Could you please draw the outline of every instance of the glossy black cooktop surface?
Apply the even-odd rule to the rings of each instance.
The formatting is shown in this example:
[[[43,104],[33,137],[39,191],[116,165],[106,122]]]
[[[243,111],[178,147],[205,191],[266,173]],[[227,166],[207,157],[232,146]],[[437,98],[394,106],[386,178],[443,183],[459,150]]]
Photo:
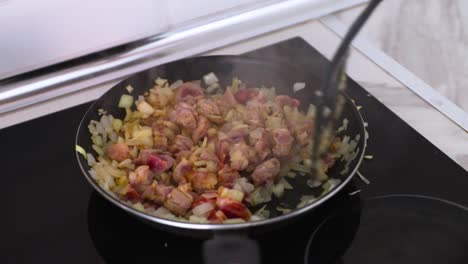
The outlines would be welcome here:
[[[410,127],[356,83],[350,81],[348,92],[358,105],[363,106],[361,113],[369,125],[370,138],[367,152],[375,157],[362,163],[360,170],[372,183],[366,186],[357,179],[335,198],[299,221],[254,237],[261,245],[262,263],[468,263],[468,255],[463,253],[468,247],[467,215],[463,206],[468,206],[468,173]],[[3,202],[0,229],[2,236],[0,244],[0,263],[135,263],[141,261],[148,263],[201,263],[201,240],[172,235],[147,226],[113,206],[94,192],[83,177],[76,161],[74,150],[75,133],[89,103],[8,128],[0,131],[2,182],[0,198]],[[286,59],[303,64],[319,77],[323,75],[328,61],[300,38],[296,38],[248,53],[252,57]],[[357,189],[362,191],[351,196]]]

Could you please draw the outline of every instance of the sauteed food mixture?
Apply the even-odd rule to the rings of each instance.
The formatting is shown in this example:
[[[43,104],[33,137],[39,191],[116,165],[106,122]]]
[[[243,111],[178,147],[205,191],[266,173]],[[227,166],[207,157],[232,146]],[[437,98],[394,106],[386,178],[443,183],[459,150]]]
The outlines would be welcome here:
[[[88,162],[92,168],[90,172],[100,186],[135,208],[150,214],[169,219],[202,223],[230,223],[261,219],[268,216],[266,210],[253,215],[248,208],[268,202],[273,195],[280,197],[286,189],[293,189],[285,178],[308,174],[312,165],[311,157],[315,108],[311,104],[306,112],[299,110],[300,100],[284,95],[276,95],[275,88],[251,87],[235,78],[225,90],[220,87],[215,74],[211,73],[203,77],[204,81],[188,82],[177,81],[171,84],[162,79],[157,79],[153,88],[138,97],[132,95],[132,86],[127,87],[128,92],[121,96],[119,107],[126,110],[125,118],[118,119],[100,109],[101,119],[91,121],[88,127],[93,141],[93,148],[98,155],[97,161],[92,154],[87,154]],[[330,147],[328,153],[324,158],[318,179],[309,184],[317,185],[328,180],[326,174],[337,158],[345,156],[350,144],[337,138]],[[305,198],[297,207],[304,206],[313,200]],[[294,84],[294,91],[302,89],[304,84]],[[291,209],[282,209],[285,213]]]

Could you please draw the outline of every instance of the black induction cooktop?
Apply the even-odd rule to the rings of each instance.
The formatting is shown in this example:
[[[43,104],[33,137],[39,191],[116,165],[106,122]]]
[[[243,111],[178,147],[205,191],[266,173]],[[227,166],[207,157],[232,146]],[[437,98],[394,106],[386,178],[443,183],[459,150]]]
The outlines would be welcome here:
[[[364,161],[359,170],[372,182],[368,186],[356,179],[332,200],[299,221],[254,237],[260,244],[263,263],[451,263],[468,263],[468,206],[468,173],[439,150],[351,79],[347,92],[362,107],[361,112],[368,125],[370,137],[367,152],[373,159]],[[0,263],[139,263],[201,263],[201,240],[176,236],[151,228],[116,208],[93,191],[81,173],[74,152],[74,137],[81,118],[90,104],[84,104],[5,129],[0,131],[1,157],[3,171],[0,198],[2,202],[0,256]],[[251,57],[288,59],[304,65],[320,78],[329,62],[313,48],[299,37],[248,53]]]

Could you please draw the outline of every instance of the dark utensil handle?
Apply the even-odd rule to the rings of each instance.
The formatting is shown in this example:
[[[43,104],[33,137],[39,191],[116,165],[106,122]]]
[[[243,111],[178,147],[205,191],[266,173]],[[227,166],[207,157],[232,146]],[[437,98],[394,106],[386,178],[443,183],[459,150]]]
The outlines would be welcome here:
[[[215,234],[213,238],[205,242],[203,246],[203,255],[205,264],[260,264],[260,254],[259,247],[256,241],[253,240],[242,234]]]

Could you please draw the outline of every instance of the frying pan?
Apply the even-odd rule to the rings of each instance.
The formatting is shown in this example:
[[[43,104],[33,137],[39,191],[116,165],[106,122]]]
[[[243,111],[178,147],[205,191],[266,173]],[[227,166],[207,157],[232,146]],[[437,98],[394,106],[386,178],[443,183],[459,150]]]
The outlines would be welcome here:
[[[340,183],[316,201],[302,208],[296,209],[286,214],[280,214],[275,209],[280,203],[288,205],[294,209],[303,195],[318,194],[322,192],[321,187],[312,189],[306,185],[307,176],[298,176],[293,179],[287,179],[295,189],[286,191],[280,199],[273,198],[267,205],[267,209],[271,212],[270,218],[258,221],[232,224],[200,224],[174,221],[156,217],[137,210],[122,202],[102,189],[88,172],[90,169],[85,158],[77,153],[78,163],[86,179],[97,192],[113,204],[141,220],[158,228],[181,235],[208,238],[204,245],[204,255],[207,263],[259,263],[259,252],[257,244],[246,235],[262,232],[288,224],[321,205],[341,190],[352,178],[356,172],[363,157],[366,145],[364,123],[360,114],[351,100],[346,96],[342,117],[349,120],[347,128],[343,133],[353,138],[358,134],[357,149],[357,156],[349,165],[349,171],[344,174],[340,174],[345,165],[343,161],[337,161],[328,174],[331,178],[340,179]],[[91,137],[87,127],[91,120],[100,120],[98,109],[103,109],[117,118],[124,118],[125,110],[117,107],[121,94],[128,93],[125,88],[130,84],[134,89],[131,95],[136,97],[153,87],[155,79],[159,77],[167,79],[171,82],[178,80],[197,80],[209,72],[215,73],[219,80],[221,87],[226,87],[234,77],[238,77],[250,87],[264,85],[268,87],[274,86],[278,94],[285,94],[300,99],[302,110],[306,110],[309,104],[318,101],[313,89],[318,89],[320,81],[305,68],[286,61],[261,59],[239,56],[210,56],[184,59],[143,71],[128,78],[113,87],[92,104],[84,116],[77,131],[76,144],[93,154]],[[295,82],[306,82],[306,88],[295,93],[291,90]]]

